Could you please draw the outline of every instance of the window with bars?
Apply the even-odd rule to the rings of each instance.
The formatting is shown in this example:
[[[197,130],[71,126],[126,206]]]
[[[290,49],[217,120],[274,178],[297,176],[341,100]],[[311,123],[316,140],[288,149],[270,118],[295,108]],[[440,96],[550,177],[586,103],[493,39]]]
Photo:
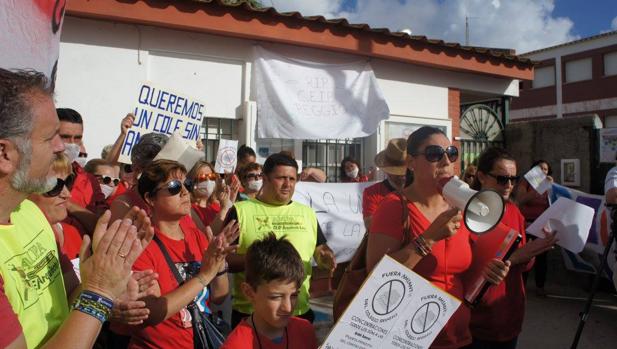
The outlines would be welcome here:
[[[220,139],[238,139],[237,130],[237,121],[233,119],[215,118],[204,118],[202,126],[202,142],[204,146],[205,158],[208,161],[213,163],[216,158]]]
[[[345,156],[350,156],[358,160],[364,167],[363,147],[363,143],[361,139],[340,139],[338,140],[304,140],[302,147],[304,167],[314,167],[319,168],[326,173],[328,182],[338,182],[340,177],[339,170],[340,163]],[[367,174],[367,169],[362,167],[361,172]]]

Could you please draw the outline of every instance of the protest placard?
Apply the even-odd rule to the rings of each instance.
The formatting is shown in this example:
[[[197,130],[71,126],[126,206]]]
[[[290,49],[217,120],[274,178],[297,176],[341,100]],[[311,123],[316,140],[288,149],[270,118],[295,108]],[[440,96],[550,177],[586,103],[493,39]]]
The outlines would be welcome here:
[[[298,182],[296,185],[293,200],[311,207],[317,213],[317,218],[328,245],[334,251],[337,262],[342,263],[350,260],[366,231],[362,213],[362,199],[363,189],[375,183],[326,183]]]
[[[237,156],[238,140],[230,140],[220,139],[217,154],[215,165],[215,172],[220,174],[229,173],[233,173],[237,164]]]
[[[453,314],[460,305],[460,301],[435,286],[414,272],[386,255],[375,267],[353,300],[322,345],[323,349],[335,349],[354,348],[359,349],[386,348],[428,348]]]
[[[200,137],[202,120],[205,110],[205,104],[194,98],[167,89],[156,87],[148,82],[140,84],[136,105],[133,110],[135,118],[133,125],[128,131],[121,149],[119,163],[131,163],[130,157],[132,149],[138,142],[142,134],[153,132],[170,135],[177,132],[186,143],[194,146]]]

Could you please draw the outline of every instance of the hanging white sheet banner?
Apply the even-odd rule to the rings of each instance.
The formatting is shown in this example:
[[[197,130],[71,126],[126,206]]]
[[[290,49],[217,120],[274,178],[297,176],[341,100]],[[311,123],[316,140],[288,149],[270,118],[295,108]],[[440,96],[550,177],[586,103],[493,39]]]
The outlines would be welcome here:
[[[43,73],[54,81],[59,53],[59,43],[66,0],[4,0],[0,6],[0,41],[2,45],[0,52],[0,67],[7,69],[32,69]]]
[[[256,46],[254,66],[255,76],[255,91],[258,119],[258,138],[310,139],[335,139],[365,137],[376,132],[379,122],[388,118],[389,110],[371,67],[367,60],[341,64],[331,64],[303,61],[286,57]]]

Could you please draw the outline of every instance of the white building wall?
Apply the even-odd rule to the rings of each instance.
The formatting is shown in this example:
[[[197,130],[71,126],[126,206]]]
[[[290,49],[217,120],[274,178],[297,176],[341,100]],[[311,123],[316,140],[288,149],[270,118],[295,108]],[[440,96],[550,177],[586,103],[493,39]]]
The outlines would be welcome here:
[[[140,82],[147,81],[198,98],[206,103],[206,116],[238,119],[240,127],[239,137],[241,142],[255,146],[254,131],[255,121],[247,111],[252,108],[247,103],[251,98],[251,66],[253,46],[259,44],[282,53],[322,62],[336,62],[367,59],[363,57],[285,45],[275,45],[246,40],[146,26],[122,24],[104,21],[83,19],[66,16],[60,46],[60,57],[57,76],[56,99],[58,107],[72,107],[83,115],[85,124],[84,142],[91,157],[97,156],[104,145],[112,143],[118,134],[120,119],[134,108]],[[448,88],[479,92],[485,94],[518,96],[518,81],[480,75],[454,72],[372,58],[371,63],[395,122],[422,123],[447,126],[449,134],[451,125],[448,119]],[[383,123],[381,129],[366,142],[366,159],[371,159],[377,151],[383,149],[387,140]],[[296,147],[296,156],[301,159],[301,147]]]

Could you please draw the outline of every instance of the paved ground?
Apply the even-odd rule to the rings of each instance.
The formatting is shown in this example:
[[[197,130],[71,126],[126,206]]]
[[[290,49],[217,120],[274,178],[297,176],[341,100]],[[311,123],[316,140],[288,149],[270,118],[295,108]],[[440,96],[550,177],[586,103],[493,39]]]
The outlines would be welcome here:
[[[588,293],[591,277],[587,275],[565,271],[559,252],[553,250],[549,256],[549,275],[546,287],[548,296],[539,298],[536,294],[532,273],[528,283],[528,299],[523,331],[519,339],[518,349],[565,349],[570,348],[579,323],[579,313],[583,310]],[[617,296],[607,282],[597,294],[578,346],[579,349],[617,349]],[[321,342],[327,335],[332,326],[331,313],[331,297],[325,297],[312,301],[312,305],[317,314],[316,325],[318,338]]]

